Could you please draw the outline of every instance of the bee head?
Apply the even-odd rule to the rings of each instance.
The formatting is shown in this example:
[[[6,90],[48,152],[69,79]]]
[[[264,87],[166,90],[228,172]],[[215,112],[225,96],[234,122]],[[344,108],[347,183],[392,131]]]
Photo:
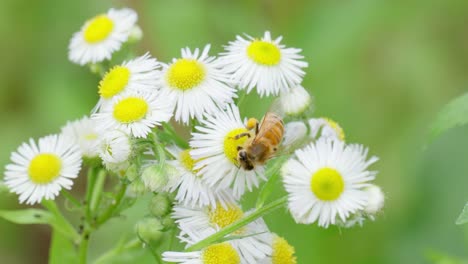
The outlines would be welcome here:
[[[240,149],[238,152],[238,157],[237,157],[240,164],[244,169],[249,171],[254,169],[253,163],[252,162],[250,158],[245,150],[246,149]]]

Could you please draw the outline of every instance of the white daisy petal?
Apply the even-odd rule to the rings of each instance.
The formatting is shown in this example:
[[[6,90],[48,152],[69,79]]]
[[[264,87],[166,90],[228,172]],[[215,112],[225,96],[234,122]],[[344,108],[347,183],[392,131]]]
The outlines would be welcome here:
[[[73,62],[82,65],[89,63],[97,63],[105,60],[109,60],[114,52],[119,50],[124,42],[126,42],[137,20],[137,15],[135,11],[131,9],[126,8],[122,9],[111,9],[105,14],[99,15],[89,20],[82,26],[81,30],[73,35],[69,45],[69,59]]]
[[[200,56],[197,48],[193,53],[187,48],[182,50],[182,58],[173,60],[169,65],[163,64],[163,68],[158,81],[158,87],[161,87],[162,95],[166,100],[175,102],[175,120],[187,124],[190,119],[202,119],[203,115],[213,113],[223,108],[226,104],[231,103],[236,96],[235,89],[230,86],[231,81],[228,74],[219,66],[215,57],[209,57],[208,53],[210,46],[206,45]]]
[[[295,157],[286,162],[282,169],[283,181],[289,198],[289,209],[297,222],[309,224],[318,221],[319,226],[327,227],[331,224],[336,224],[338,216],[344,221],[352,214],[362,210],[368,203],[368,197],[364,189],[373,178],[376,173],[367,171],[367,167],[377,158],[367,160],[367,150],[358,144],[346,145],[341,141],[324,139],[320,139],[295,152]]]
[[[225,48],[226,50],[220,58],[220,62],[228,72],[233,74],[233,78],[238,84],[241,89],[247,89],[248,93],[252,91],[254,87],[260,96],[278,95],[281,92],[287,92],[289,88],[300,84],[305,73],[302,69],[308,66],[307,62],[302,61],[303,56],[299,55],[300,49],[291,48],[287,48],[280,43],[282,37],[272,40],[269,32],[267,31],[262,39],[254,39],[248,35],[248,39],[237,36],[235,41],[229,43]]]
[[[116,96],[108,106],[101,108],[100,112],[92,115],[92,118],[95,119],[98,124],[98,130],[102,131],[106,131],[110,129],[116,129],[121,130],[137,138],[146,137],[153,127],[159,125],[163,122],[169,121],[172,115],[172,103],[168,100],[160,95],[155,91],[152,92],[144,93],[129,92]]]
[[[74,183],[66,178],[76,178],[81,168],[82,162],[80,148],[74,139],[63,135],[51,135],[39,139],[38,145],[31,139],[29,144],[24,143],[19,147],[17,151],[12,153],[11,158],[13,164],[6,165],[5,178],[5,185],[13,192],[19,195],[19,199],[20,203],[34,204],[40,202],[44,199],[54,199],[62,188],[69,189]]]

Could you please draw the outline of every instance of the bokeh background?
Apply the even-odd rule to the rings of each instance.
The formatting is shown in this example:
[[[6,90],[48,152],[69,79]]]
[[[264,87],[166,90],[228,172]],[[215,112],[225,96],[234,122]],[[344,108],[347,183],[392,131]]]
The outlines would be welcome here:
[[[0,168],[9,163],[9,155],[22,141],[57,132],[66,121],[78,118],[88,113],[97,100],[96,90],[98,78],[85,69],[67,61],[67,47],[72,34],[79,29],[85,20],[112,7],[128,6],[137,10],[144,38],[137,48],[139,54],[149,51],[162,62],[178,56],[182,47],[199,47],[212,43],[212,53],[222,51],[222,46],[239,34],[245,33],[260,37],[266,29],[274,36],[283,35],[285,45],[301,48],[309,65],[303,84],[315,97],[315,116],[327,116],[339,122],[345,130],[348,142],[357,142],[369,146],[371,154],[379,156],[380,160],[373,168],[380,171],[376,181],[386,193],[386,208],[375,222],[367,222],[364,227],[348,229],[329,228],[325,230],[317,227],[295,224],[285,211],[266,216],[266,221],[274,231],[285,237],[296,247],[299,263],[439,263],[443,261],[468,259],[468,225],[456,226],[454,222],[468,198],[468,126],[454,129],[428,144],[426,140],[429,126],[438,111],[451,99],[466,92],[468,87],[468,1],[460,0],[361,0],[274,1],[182,0],[99,1],[21,0],[1,0],[0,5]],[[18,226],[0,219],[0,263],[47,263],[50,228],[43,226]],[[92,242],[91,257],[115,243],[115,235],[131,229],[133,222],[130,218],[113,220],[111,226],[99,233]],[[24,207],[17,204],[17,197],[1,193],[0,209],[12,209]],[[264,102],[262,106],[250,104],[241,111],[260,115],[268,106]],[[78,182],[75,192],[80,192],[82,185]]]

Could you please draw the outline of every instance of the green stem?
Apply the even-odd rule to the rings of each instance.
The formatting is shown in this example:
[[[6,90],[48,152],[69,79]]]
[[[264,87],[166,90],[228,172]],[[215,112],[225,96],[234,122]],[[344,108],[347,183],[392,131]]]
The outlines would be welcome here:
[[[89,233],[85,232],[84,232],[82,237],[81,240],[78,251],[79,251],[79,263],[82,264],[86,264],[87,262],[87,255],[89,240]]]
[[[117,247],[110,250],[105,253],[98,258],[94,263],[94,264],[98,264],[111,263],[112,258],[116,257],[117,256],[121,253],[125,251],[130,250],[139,246],[141,246],[141,241],[138,239],[134,239],[130,241],[129,241],[124,245],[118,245]]]
[[[87,184],[85,200],[86,206],[86,219],[89,223],[91,220],[91,213],[89,204],[90,204],[92,194],[94,186],[96,180],[96,176],[98,169],[99,168],[91,167],[88,169],[87,180]]]
[[[75,229],[67,219],[63,216],[55,202],[56,201],[50,200],[42,200],[42,205],[53,215],[55,219],[54,223],[51,223],[54,229],[60,232],[70,238],[74,241],[79,241],[80,237],[80,236]]]
[[[276,183],[278,178],[280,174],[280,169],[284,162],[288,157],[280,157],[282,158],[278,158],[274,161],[273,165],[268,168],[265,174],[268,178],[267,182],[263,185],[259,193],[256,203],[256,208],[261,208],[264,204],[265,202],[274,190],[277,184]]]
[[[79,208],[83,206],[82,205],[71,193],[64,189],[62,189],[61,192],[63,196],[67,199],[74,205]]]
[[[168,123],[162,123],[163,129],[164,127],[165,132],[171,135],[174,142],[180,147],[185,149],[189,148],[189,145],[186,140],[180,137],[176,132],[172,126]]]
[[[90,214],[95,214],[96,211],[98,207],[99,203],[101,199],[101,196],[107,173],[105,169],[101,169],[98,173],[93,187],[90,200],[89,205]]]
[[[109,206],[105,212],[97,219],[96,223],[96,227],[97,227],[104,223],[114,215],[116,209],[117,209],[121,202],[125,194],[128,184],[124,183],[122,183],[118,193],[117,194],[111,206]]]
[[[287,201],[287,195],[274,201],[261,208],[259,208],[254,212],[226,227],[222,229],[216,233],[202,240],[186,249],[186,251],[193,251],[200,250],[222,239],[227,235],[239,229],[260,217],[261,217],[277,209],[281,208],[286,205]]]

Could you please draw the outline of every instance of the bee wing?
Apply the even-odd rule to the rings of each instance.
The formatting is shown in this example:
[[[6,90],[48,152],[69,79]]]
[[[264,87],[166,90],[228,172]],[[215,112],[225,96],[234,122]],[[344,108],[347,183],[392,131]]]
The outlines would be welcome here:
[[[260,123],[258,131],[253,141],[255,143],[259,139],[265,137],[266,133],[274,133],[277,137],[282,139],[284,131],[283,122],[281,117],[277,114],[273,112],[267,112]],[[282,131],[278,131],[275,128],[277,125],[279,121],[281,124]],[[280,143],[282,142],[278,142],[278,144]],[[280,133],[282,134],[277,134]]]

